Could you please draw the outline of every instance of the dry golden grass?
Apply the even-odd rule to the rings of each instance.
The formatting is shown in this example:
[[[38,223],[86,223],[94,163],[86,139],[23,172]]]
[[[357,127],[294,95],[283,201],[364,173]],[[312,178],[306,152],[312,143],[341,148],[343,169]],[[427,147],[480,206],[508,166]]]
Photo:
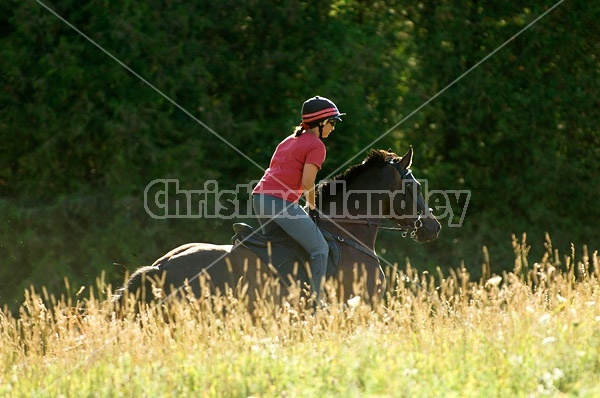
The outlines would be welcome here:
[[[464,268],[434,275],[418,272],[409,265],[389,275],[385,302],[372,308],[354,299],[345,305],[334,304],[314,314],[291,305],[276,306],[267,299],[260,303],[251,317],[240,300],[230,295],[197,299],[191,297],[137,312],[133,301],[123,307],[124,317],[118,318],[106,297],[108,287],[98,281],[101,297],[90,287],[71,297],[53,297],[42,288],[41,293],[31,288],[17,317],[1,311],[0,396],[198,396],[205,397],[241,396],[345,396],[600,396],[600,260],[597,253],[561,256],[550,248],[540,262],[528,264],[526,242],[514,240],[515,258],[514,271],[498,275],[489,275],[489,262],[483,265],[483,279],[473,282]]]

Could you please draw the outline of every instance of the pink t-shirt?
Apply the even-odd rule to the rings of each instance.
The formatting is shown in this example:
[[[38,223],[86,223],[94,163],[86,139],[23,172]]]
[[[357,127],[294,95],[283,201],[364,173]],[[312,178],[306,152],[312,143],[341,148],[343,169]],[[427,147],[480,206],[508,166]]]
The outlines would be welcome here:
[[[261,194],[265,194],[281,198],[290,202],[297,202],[302,194],[302,177],[304,165],[308,163],[314,164],[320,169],[326,157],[326,151],[325,146],[321,140],[313,134],[309,133],[304,133],[298,137],[291,135],[282,141],[277,147],[273,155],[269,166],[262,178],[254,189],[252,193]]]

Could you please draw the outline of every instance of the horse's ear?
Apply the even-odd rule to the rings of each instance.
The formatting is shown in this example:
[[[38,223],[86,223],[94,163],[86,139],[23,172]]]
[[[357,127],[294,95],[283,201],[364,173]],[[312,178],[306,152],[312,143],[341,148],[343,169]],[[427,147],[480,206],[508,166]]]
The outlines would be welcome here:
[[[408,151],[405,155],[403,155],[401,159],[400,164],[402,168],[407,169],[411,167],[413,155],[413,150],[411,145]]]

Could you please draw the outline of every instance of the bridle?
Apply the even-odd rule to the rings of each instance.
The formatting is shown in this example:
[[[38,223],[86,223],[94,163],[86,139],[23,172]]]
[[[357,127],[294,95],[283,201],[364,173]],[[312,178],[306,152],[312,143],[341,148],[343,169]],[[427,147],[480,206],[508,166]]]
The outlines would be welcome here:
[[[422,219],[424,215],[424,210],[418,210],[417,217],[412,225],[407,226],[389,227],[381,226],[381,222],[382,218],[370,219],[355,219],[339,218],[324,216],[322,215],[319,220],[340,224],[365,224],[370,227],[375,226],[382,230],[397,231],[401,232],[402,239],[410,236],[411,239],[416,240],[419,229],[423,227],[423,223]],[[402,180],[405,181],[409,180],[412,175],[412,171],[410,169],[402,170],[397,159],[388,162],[398,171]],[[413,197],[412,184],[407,184],[406,189],[411,191],[403,193],[405,194],[405,200],[408,193]]]
[[[401,237],[404,238],[410,236],[411,239],[416,240],[418,231],[423,225],[422,219],[423,215],[421,212],[419,212],[417,218],[412,226],[390,227],[381,226],[378,228],[384,230],[397,231],[401,231]]]
[[[381,229],[398,231],[402,231],[402,237],[405,238],[410,235],[413,240],[416,240],[417,234],[419,229],[423,227],[423,223],[422,219],[424,215],[425,204],[421,202],[421,209],[418,209],[420,203],[417,203],[417,217],[414,222],[411,230],[410,227],[380,227]],[[389,163],[393,165],[400,175],[402,181],[406,181],[410,179],[410,175],[414,180],[414,176],[412,176],[412,171],[408,168],[403,171],[399,164],[399,159],[395,159],[389,162]],[[412,184],[406,184],[406,191],[410,190],[410,195],[414,197],[412,190]],[[405,199],[408,192],[404,192]],[[421,198],[417,198],[418,201]]]
[[[377,226],[381,230],[396,231],[401,232],[402,239],[410,236],[413,240],[416,239],[418,230],[423,226],[422,217],[423,219],[423,215],[420,211],[417,217],[412,226],[408,226],[390,227],[382,226],[380,222],[381,219],[376,219],[375,223],[372,219],[361,220],[355,219],[336,218],[324,216],[320,216],[319,220],[338,224],[359,224],[371,226]]]

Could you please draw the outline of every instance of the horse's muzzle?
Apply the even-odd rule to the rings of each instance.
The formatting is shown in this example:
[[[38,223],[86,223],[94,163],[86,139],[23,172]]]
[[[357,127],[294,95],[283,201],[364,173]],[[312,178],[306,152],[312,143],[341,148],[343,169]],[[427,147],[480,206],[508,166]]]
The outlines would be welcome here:
[[[416,240],[421,243],[426,242],[432,241],[437,239],[441,230],[441,225],[434,215],[430,213],[430,214],[425,217],[421,218],[422,225],[416,232]]]

